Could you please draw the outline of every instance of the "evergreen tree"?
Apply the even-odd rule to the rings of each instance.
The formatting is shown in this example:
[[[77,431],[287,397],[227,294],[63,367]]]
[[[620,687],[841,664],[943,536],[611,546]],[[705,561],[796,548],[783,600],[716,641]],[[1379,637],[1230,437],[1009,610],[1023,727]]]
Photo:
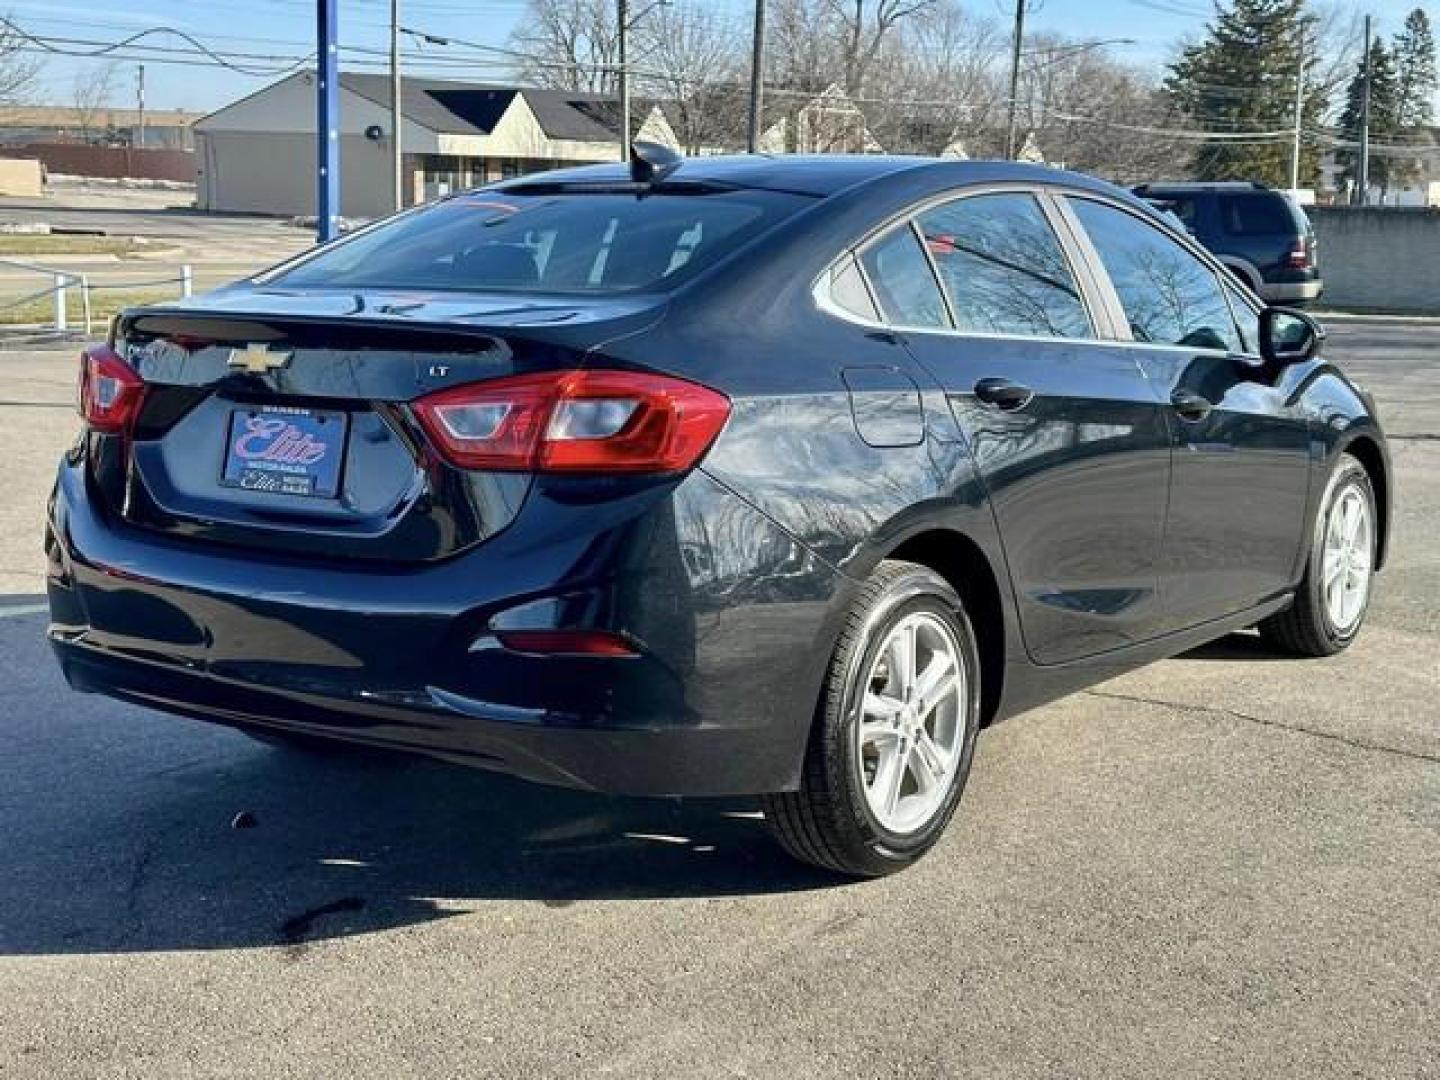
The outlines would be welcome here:
[[[1391,55],[1379,38],[1372,42],[1369,58],[1370,78],[1369,139],[1372,146],[1394,141],[1399,127],[1399,99],[1397,79]],[[1346,104],[1339,123],[1341,138],[1346,144],[1355,144],[1337,150],[1336,157],[1341,169],[1341,182],[1352,190],[1358,181],[1361,136],[1364,107],[1365,60],[1361,59],[1347,89]],[[1369,165],[1369,183],[1386,192],[1397,177],[1393,170],[1394,158],[1372,152]]]
[[[1172,98],[1197,130],[1214,133],[1217,137],[1200,144],[1191,167],[1197,178],[1207,180],[1254,180],[1281,187],[1289,185],[1292,142],[1286,133],[1294,128],[1296,93],[1303,48],[1307,59],[1313,59],[1313,32],[1307,42],[1305,0],[1228,0],[1207,27],[1205,40],[1186,49],[1172,66],[1165,85]],[[1309,78],[1303,92],[1302,118],[1305,128],[1317,127],[1325,106],[1323,89]],[[1318,181],[1320,149],[1310,141],[1302,146],[1300,184],[1313,187]],[[1270,133],[1250,141],[1219,136]]]
[[[1435,44],[1429,19],[1425,11],[1417,8],[1406,18],[1403,29],[1395,38],[1392,51],[1397,85],[1399,126],[1403,129],[1413,129],[1433,124],[1433,99],[1437,86]]]

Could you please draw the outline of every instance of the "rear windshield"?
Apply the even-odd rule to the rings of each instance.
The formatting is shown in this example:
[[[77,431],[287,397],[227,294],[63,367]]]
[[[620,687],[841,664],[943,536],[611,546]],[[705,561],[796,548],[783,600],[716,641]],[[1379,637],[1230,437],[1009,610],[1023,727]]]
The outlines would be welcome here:
[[[1263,193],[1246,195],[1224,195],[1219,198],[1220,213],[1225,231],[1233,235],[1294,235],[1305,230],[1308,224],[1301,211],[1286,197],[1277,193]]]
[[[779,192],[698,190],[692,193],[573,193],[528,195],[501,191],[477,191],[400,217],[325,249],[269,279],[279,284],[328,287],[603,294],[648,289],[669,289],[754,236],[813,202],[811,198]]]

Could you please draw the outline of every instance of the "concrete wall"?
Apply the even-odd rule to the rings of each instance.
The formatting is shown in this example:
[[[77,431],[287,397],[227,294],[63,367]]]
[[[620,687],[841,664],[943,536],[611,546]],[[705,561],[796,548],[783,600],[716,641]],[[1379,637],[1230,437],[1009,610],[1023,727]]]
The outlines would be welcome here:
[[[1372,310],[1422,314],[1440,314],[1440,210],[1415,208],[1366,208],[1310,207],[1306,211],[1316,230],[1324,286],[1323,306],[1343,310]]]

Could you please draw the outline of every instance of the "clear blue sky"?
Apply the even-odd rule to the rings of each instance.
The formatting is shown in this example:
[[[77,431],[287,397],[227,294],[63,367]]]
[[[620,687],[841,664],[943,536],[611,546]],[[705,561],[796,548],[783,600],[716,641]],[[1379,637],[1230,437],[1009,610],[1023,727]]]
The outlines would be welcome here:
[[[0,0],[0,7],[30,32],[47,37],[113,41],[150,26],[170,26],[186,31],[219,49],[298,58],[314,48],[314,0],[137,0],[99,5],[83,0]],[[1199,33],[1212,6],[1207,0],[1031,0],[1030,27],[1085,38],[1132,38],[1136,44],[1113,49],[1116,56],[1128,54],[1138,62],[1159,63],[1170,57],[1177,42]],[[156,109],[212,110],[275,79],[204,66],[181,66],[147,62],[147,105]],[[402,0],[402,23],[430,32],[500,46],[525,8],[525,0]],[[340,0],[341,44],[381,50],[387,46],[389,0]],[[51,103],[70,104],[77,72],[94,69],[102,61],[52,56],[45,61],[38,96]],[[1378,33],[1392,35],[1418,0],[1339,0],[1368,10],[1376,17]],[[111,105],[126,106],[134,103],[135,63],[119,64]],[[1006,23],[1013,13],[1013,0],[971,0],[968,6],[974,13]],[[499,57],[493,66],[443,71],[430,67],[428,72],[457,78],[502,79],[507,74]],[[752,0],[688,0],[715,4],[747,28]],[[149,43],[183,48],[183,42],[154,38]],[[426,69],[427,59],[407,60],[407,68]],[[445,50],[431,46],[425,56],[443,57]]]

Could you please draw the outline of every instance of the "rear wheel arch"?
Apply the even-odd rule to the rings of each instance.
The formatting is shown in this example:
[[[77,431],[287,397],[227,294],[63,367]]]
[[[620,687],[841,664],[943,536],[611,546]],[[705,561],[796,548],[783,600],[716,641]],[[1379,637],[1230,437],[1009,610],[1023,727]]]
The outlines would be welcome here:
[[[986,723],[995,717],[1001,700],[1006,662],[1006,627],[999,578],[984,551],[970,536],[952,529],[933,528],[910,536],[885,554],[882,558],[919,564],[939,574],[955,591],[964,603],[979,648],[981,667],[981,723]]]

